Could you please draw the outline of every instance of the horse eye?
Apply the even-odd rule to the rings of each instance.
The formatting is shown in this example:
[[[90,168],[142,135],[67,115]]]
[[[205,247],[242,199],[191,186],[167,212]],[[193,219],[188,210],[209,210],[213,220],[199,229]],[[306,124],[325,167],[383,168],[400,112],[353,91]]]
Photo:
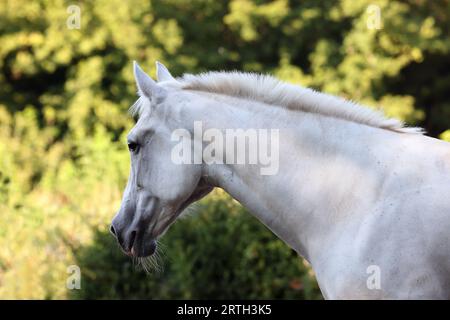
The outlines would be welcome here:
[[[139,145],[138,144],[133,142],[129,142],[128,145],[128,149],[129,147],[130,152],[136,153],[138,151],[139,147]]]

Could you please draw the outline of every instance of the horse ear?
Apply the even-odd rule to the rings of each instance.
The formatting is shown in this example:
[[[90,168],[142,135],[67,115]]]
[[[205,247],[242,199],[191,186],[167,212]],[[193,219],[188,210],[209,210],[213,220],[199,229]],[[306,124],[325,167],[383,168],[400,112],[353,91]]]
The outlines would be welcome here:
[[[169,71],[163,64],[158,61],[156,61],[157,77],[158,82],[165,81],[176,81],[176,79],[171,75]]]
[[[134,73],[135,80],[138,88],[138,94],[142,96],[146,96],[148,98],[154,97],[156,98],[160,98],[165,96],[165,91],[162,87],[158,86],[156,82],[142,70],[135,60],[133,63]]]

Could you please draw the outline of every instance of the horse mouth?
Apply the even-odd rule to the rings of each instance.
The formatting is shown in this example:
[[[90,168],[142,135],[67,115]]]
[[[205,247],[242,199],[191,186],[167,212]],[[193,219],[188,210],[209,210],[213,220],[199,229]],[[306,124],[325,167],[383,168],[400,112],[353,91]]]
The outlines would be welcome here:
[[[150,232],[145,231],[141,233],[136,234],[132,240],[131,250],[129,251],[128,255],[135,257],[142,258],[150,256],[156,252],[157,246],[156,239],[165,233],[170,226],[181,214],[187,207],[211,191],[213,187],[206,185],[199,185],[189,197],[184,202],[183,201],[173,213],[166,215],[160,221],[156,221],[150,229]]]
[[[147,257],[152,255],[156,252],[157,246],[156,240],[152,240],[140,243],[136,240],[130,250],[130,256],[141,258]]]

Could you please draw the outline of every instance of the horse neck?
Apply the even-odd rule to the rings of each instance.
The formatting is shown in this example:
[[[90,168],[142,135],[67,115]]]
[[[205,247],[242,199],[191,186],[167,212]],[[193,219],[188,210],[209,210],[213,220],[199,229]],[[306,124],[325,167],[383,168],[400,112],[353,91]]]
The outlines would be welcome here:
[[[389,134],[393,135],[397,134],[351,122],[298,111],[291,111],[250,101],[215,96],[213,105],[206,106],[195,118],[204,120],[205,128],[238,128],[247,129],[256,128],[279,129],[279,172],[274,175],[261,175],[258,165],[239,165],[233,164],[217,165],[213,164],[204,166],[204,175],[213,185],[222,188],[243,205],[280,238],[311,262],[334,236],[339,231],[338,224],[353,216],[352,221],[363,213],[370,204],[377,200],[377,196],[372,190],[379,190],[384,175],[376,164],[377,158],[372,154],[381,144],[376,141],[383,140],[383,135]]]

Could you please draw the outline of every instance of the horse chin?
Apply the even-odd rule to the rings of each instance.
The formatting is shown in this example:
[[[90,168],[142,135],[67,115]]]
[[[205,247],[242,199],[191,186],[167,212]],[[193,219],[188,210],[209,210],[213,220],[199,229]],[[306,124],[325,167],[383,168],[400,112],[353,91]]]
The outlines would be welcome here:
[[[156,240],[152,240],[145,242],[140,245],[137,244],[132,247],[131,251],[131,255],[138,258],[143,258],[148,257],[152,255],[156,252],[157,246]]]

